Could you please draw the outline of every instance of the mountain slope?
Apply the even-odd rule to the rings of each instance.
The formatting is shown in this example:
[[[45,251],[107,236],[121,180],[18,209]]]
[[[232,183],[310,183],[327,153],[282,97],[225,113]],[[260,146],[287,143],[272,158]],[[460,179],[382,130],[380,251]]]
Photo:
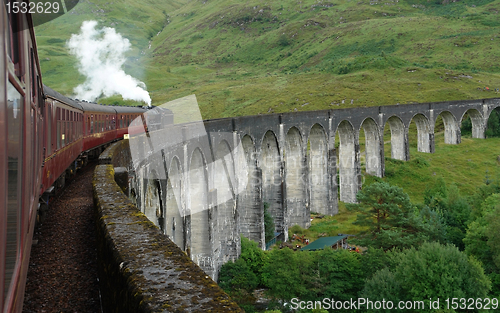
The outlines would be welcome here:
[[[76,67],[76,58],[70,55],[65,43],[70,39],[71,35],[79,32],[83,21],[94,20],[99,22],[98,27],[113,27],[119,33],[130,40],[132,48],[128,56],[125,71],[139,79],[144,79],[145,75],[142,62],[146,50],[153,36],[162,30],[168,23],[168,12],[175,10],[183,5],[183,0],[175,1],[149,0],[137,2],[128,0],[109,1],[95,0],[97,1],[81,0],[75,8],[66,14],[48,23],[43,24],[35,28],[44,83],[65,94],[71,95],[73,88],[84,81],[84,77],[78,74]]]
[[[38,28],[44,81],[56,89],[69,93],[77,83],[74,74],[56,77],[75,64],[65,55],[63,43],[96,8],[102,8],[97,18],[104,20],[102,25],[114,27],[130,39],[134,47],[124,69],[146,83],[156,105],[194,92],[197,96],[204,118],[275,112],[474,98],[497,97],[497,93],[484,91],[485,87],[500,88],[500,23],[499,18],[500,0],[475,0],[450,3],[421,0],[349,1],[295,0],[291,2],[251,0],[240,2],[226,0],[174,2],[150,1],[137,3],[127,0],[111,4],[80,3],[75,9],[80,15],[68,15]],[[119,97],[110,97],[107,102],[122,102]]]

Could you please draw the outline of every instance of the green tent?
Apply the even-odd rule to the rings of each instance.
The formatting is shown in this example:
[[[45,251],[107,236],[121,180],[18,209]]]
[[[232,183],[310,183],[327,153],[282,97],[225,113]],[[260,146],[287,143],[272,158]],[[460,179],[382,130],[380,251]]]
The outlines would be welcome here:
[[[301,249],[301,251],[310,250],[312,251],[317,250],[321,250],[325,248],[326,247],[331,247],[334,249],[342,248],[343,244],[345,244],[348,236],[344,235],[345,236],[323,237],[322,237],[318,239],[306,246]]]

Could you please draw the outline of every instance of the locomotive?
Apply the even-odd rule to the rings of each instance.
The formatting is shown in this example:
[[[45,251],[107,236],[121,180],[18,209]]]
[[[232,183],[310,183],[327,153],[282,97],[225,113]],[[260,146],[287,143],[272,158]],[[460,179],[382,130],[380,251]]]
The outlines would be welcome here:
[[[70,99],[43,85],[38,57],[32,18],[29,14],[8,12],[5,3],[0,8],[0,164],[0,308],[5,312],[21,312],[33,234],[38,211],[42,215],[47,210],[50,197],[64,186],[66,177],[87,163],[88,159],[97,156],[109,143],[122,138],[128,133],[128,127],[133,120],[143,114],[146,110],[139,107],[129,107],[109,106]],[[28,0],[23,0],[26,4],[30,4]]]

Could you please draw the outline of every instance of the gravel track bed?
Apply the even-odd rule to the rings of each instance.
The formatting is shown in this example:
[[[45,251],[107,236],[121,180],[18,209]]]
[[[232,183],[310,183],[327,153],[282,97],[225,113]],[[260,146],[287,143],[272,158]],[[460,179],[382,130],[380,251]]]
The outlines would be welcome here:
[[[83,169],[72,180],[67,182],[66,188],[60,196],[52,199],[45,222],[37,227],[34,237],[35,242],[39,241],[32,248],[26,287],[23,312],[101,312],[99,297],[97,274],[94,213],[92,195],[92,177],[96,161]]]

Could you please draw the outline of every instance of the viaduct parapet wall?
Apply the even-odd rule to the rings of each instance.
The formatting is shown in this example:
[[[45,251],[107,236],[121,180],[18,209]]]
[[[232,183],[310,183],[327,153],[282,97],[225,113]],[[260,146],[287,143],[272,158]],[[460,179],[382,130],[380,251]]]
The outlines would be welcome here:
[[[94,200],[96,211],[99,274],[104,307],[107,312],[243,312],[220,288],[217,284],[176,245],[170,240],[142,213],[132,203],[115,182],[113,165],[127,166],[130,159],[128,141],[121,141],[110,146],[102,155],[94,173],[93,184]]]
[[[304,228],[310,226],[310,211],[334,216],[338,211],[338,200],[351,203],[355,202],[357,193],[361,186],[362,162],[367,174],[383,177],[384,173],[384,128],[389,127],[391,135],[391,159],[410,160],[408,132],[412,120],[416,123],[418,135],[418,151],[434,153],[434,129],[437,118],[442,117],[445,129],[444,140],[446,144],[459,144],[461,140],[460,126],[465,113],[471,118],[473,138],[484,138],[486,124],[491,111],[500,105],[500,99],[486,99],[331,110],[248,116],[203,121],[202,126],[194,123],[165,126],[158,130],[150,130],[148,134],[134,138],[135,148],[132,152],[135,156],[131,193],[141,211],[196,262],[209,275],[216,280],[218,270],[223,263],[238,258],[240,251],[240,234],[265,246],[263,216],[264,206],[268,207],[282,240],[287,240],[288,227],[297,224]],[[365,153],[360,155],[359,137],[364,129]]]

